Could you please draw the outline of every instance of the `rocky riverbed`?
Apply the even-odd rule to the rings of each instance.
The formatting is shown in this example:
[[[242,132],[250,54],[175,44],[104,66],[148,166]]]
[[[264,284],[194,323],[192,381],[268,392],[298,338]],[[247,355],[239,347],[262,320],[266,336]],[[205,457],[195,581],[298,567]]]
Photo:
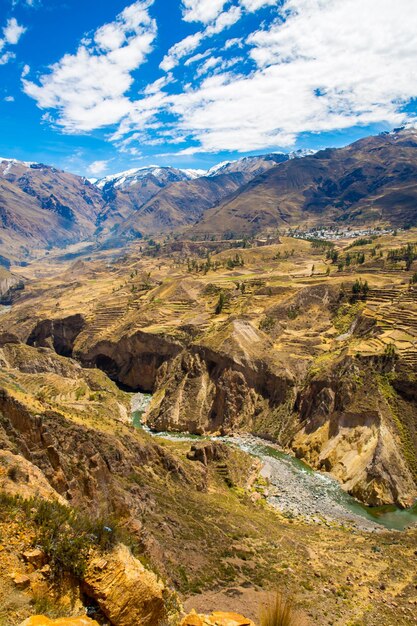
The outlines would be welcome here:
[[[301,517],[309,523],[329,525],[340,524],[366,531],[376,532],[384,529],[403,530],[409,525],[417,523],[417,506],[408,510],[401,510],[394,506],[371,508],[360,503],[344,491],[338,481],[327,474],[312,470],[309,466],[290,455],[281,451],[278,446],[254,436],[244,434],[231,437],[211,437],[209,438],[237,446],[244,451],[259,458],[264,464],[261,473],[266,482],[263,495],[268,503],[290,518]],[[134,425],[144,427],[142,421],[152,396],[141,394],[134,394],[132,401],[132,412]],[[162,433],[151,433],[155,436],[171,440],[178,439],[195,441],[198,437],[183,433],[166,432]]]

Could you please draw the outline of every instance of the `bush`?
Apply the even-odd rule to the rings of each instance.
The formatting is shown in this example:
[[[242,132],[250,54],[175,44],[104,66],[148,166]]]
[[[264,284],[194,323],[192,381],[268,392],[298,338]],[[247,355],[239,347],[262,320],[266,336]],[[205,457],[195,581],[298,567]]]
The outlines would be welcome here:
[[[7,474],[8,478],[14,482],[17,482],[19,473],[19,468],[16,466],[14,465],[8,468]]]
[[[26,500],[19,496],[13,496],[0,492],[0,515],[4,516],[9,512],[15,514],[19,512],[34,523],[36,529],[34,545],[42,549],[47,557],[51,570],[51,579],[58,585],[68,574],[78,579],[82,578],[84,574],[90,549],[96,547],[103,551],[108,551],[121,539],[120,530],[114,519],[106,517],[91,518],[69,507],[56,502],[34,498]]]
[[[260,615],[260,626],[301,626],[292,604],[291,601],[285,598],[278,592],[275,597],[269,601],[266,605],[261,608]]]
[[[219,297],[218,302],[216,306],[215,313],[217,315],[221,314],[222,311],[226,302],[226,297],[223,291],[221,291],[219,295]]]

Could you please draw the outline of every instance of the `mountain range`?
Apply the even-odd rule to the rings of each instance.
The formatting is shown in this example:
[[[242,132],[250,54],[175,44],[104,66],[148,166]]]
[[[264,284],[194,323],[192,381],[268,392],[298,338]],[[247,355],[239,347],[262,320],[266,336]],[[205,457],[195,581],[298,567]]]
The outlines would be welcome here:
[[[62,247],[83,241],[97,241],[108,246],[120,246],[130,239],[150,235],[185,232],[187,237],[237,235],[251,235],[275,228],[326,226],[336,224],[362,226],[381,224],[397,227],[417,222],[417,130],[403,130],[362,139],[344,148],[323,150],[315,153],[270,154],[243,158],[233,162],[224,162],[207,171],[155,166],[133,169],[93,181],[45,165],[0,158],[0,255],[6,262],[19,263],[29,260],[49,247]]]

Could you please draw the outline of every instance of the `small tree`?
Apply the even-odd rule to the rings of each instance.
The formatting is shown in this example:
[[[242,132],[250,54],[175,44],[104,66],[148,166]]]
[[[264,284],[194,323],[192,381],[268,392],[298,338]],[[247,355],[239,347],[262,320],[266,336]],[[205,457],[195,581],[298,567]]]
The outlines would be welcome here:
[[[217,315],[221,314],[223,310],[226,300],[225,294],[222,290],[219,295],[219,298],[216,306],[215,313]]]

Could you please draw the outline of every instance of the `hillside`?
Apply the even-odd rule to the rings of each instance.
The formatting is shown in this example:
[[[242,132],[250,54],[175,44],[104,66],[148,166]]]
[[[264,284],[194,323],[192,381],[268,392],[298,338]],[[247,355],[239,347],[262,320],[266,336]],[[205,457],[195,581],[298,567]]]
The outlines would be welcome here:
[[[134,169],[128,177],[124,174],[113,177],[103,186],[101,180],[97,184],[102,188],[105,205],[102,213],[99,217],[100,226],[99,231],[102,239],[110,235],[110,241],[118,244],[126,239],[140,235],[153,235],[174,231],[195,223],[205,211],[217,205],[258,175],[287,160],[288,156],[280,154],[242,158],[234,162],[223,163],[207,172],[176,170],[172,168],[153,168],[140,171]]]
[[[56,246],[63,247],[89,238],[95,232],[95,222],[100,211],[102,203],[101,192],[85,179],[42,164],[26,163],[9,160],[0,160],[0,255],[10,261],[21,261],[31,257],[36,250]]]
[[[340,149],[328,149],[300,159],[291,160],[255,178],[243,189],[218,207],[206,212],[200,221],[191,231],[193,235],[221,234],[232,232],[240,235],[251,234],[273,228],[299,227],[304,230],[318,225],[365,226],[380,224],[397,227],[417,223],[417,130],[405,130],[398,132],[366,138]]]
[[[93,184],[86,179],[43,164],[21,162],[10,159],[0,159],[0,263],[8,267],[11,262],[19,264],[35,257],[43,256],[47,250],[53,247],[61,248],[91,240],[109,245],[124,245],[130,238],[145,234],[156,234],[182,228],[194,223],[201,217],[204,211],[216,205],[260,173],[287,159],[286,155],[267,155],[242,159],[222,166],[219,171],[180,170],[175,168],[154,166],[134,169],[109,176]]]

